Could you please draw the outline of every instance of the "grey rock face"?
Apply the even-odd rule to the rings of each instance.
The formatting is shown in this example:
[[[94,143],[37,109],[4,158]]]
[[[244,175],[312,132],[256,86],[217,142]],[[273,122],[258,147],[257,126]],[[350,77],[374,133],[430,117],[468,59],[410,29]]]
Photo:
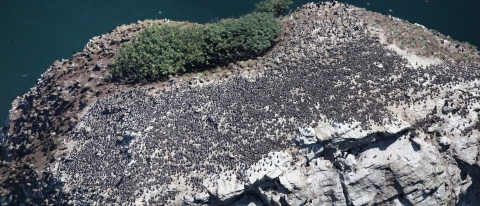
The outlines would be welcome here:
[[[307,128],[298,128],[298,133],[295,137],[295,140],[302,146],[309,145],[317,143],[317,138],[316,138],[314,129],[309,127],[305,127]]]
[[[247,193],[261,201],[263,205],[276,204],[280,205],[286,203],[293,205],[299,205],[303,204],[308,200],[312,200],[312,203],[331,202],[335,205],[345,205],[345,200],[341,184],[339,174],[330,161],[315,159],[309,168],[302,167],[297,163],[293,162],[291,155],[285,152],[275,152],[269,154],[267,158],[264,158],[247,170],[246,176],[249,178],[244,184],[243,192],[238,190],[238,183],[243,181],[233,178],[228,181],[224,181],[229,178],[218,178],[218,187],[209,187],[209,192],[221,200],[216,204],[237,204],[238,202],[227,201],[233,199],[237,199],[232,196],[224,196],[220,191],[236,191],[233,193],[241,197]],[[279,164],[261,166],[266,162],[281,160]],[[206,181],[203,185],[210,186],[212,182]],[[239,201],[246,201],[243,198]],[[273,158],[278,156],[279,159]]]
[[[390,137],[364,145],[357,151],[341,151],[331,159],[320,157],[312,159],[307,166],[307,160],[294,162],[288,151],[269,154],[268,157],[278,155],[287,157],[281,166],[262,166],[264,162],[269,162],[269,157],[248,168],[248,176],[252,177],[243,191],[235,190],[235,194],[241,197],[246,194],[254,195],[266,205],[363,205],[374,204],[419,205],[443,205],[462,204],[466,202],[477,202],[479,182],[474,179],[478,177],[478,135],[474,138],[462,137],[450,142],[451,148],[445,153],[442,148],[448,141],[444,137],[440,137],[442,143],[430,138],[427,133],[417,130],[401,132]],[[230,185],[231,189],[222,188],[226,191],[238,189],[237,184],[220,184],[218,185]],[[434,114],[438,117],[443,117],[443,114]],[[449,129],[444,124],[441,129]],[[211,193],[217,197],[223,197],[215,193]],[[237,199],[230,195],[228,199]],[[308,158],[301,156],[297,158]]]

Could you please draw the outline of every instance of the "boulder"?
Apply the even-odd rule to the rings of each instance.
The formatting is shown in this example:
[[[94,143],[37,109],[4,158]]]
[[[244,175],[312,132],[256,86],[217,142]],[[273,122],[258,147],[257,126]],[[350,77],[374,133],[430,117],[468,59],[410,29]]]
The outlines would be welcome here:
[[[216,182],[217,187],[212,187],[208,188],[208,192],[223,201],[221,202],[227,203],[239,195],[243,193],[245,189],[244,185],[237,181],[237,177],[235,174],[231,175],[227,175],[224,173],[222,174],[221,174],[219,179],[215,180]]]
[[[309,145],[317,143],[317,139],[315,135],[315,131],[314,129],[310,127],[305,127],[307,128],[298,128],[298,132],[296,136],[295,135],[295,140],[302,146]]]
[[[356,159],[355,161],[355,156],[351,154],[349,154],[344,158],[339,158],[338,157],[337,162],[341,170],[350,170],[354,169],[357,164]]]
[[[450,146],[451,143],[451,139],[449,137],[443,136],[439,138],[438,137],[438,141],[440,145],[445,146]]]
[[[197,193],[194,198],[194,202],[205,204],[209,203],[210,196],[209,194],[205,192],[200,192],[202,193]]]
[[[383,64],[382,64],[378,62],[374,62],[373,64],[378,68],[382,69],[384,67]]]
[[[312,205],[321,205],[327,203],[332,203],[332,205],[346,205],[346,201],[341,182],[340,174],[336,168],[334,168],[331,162],[327,160],[323,160],[315,159],[311,164],[311,169],[307,173],[306,180],[307,186],[305,187],[309,189],[309,196],[312,200]]]

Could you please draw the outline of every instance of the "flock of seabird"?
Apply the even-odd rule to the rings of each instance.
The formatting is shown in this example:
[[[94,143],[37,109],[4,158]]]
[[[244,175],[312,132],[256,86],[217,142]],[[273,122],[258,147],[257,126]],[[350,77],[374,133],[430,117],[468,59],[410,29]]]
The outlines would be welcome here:
[[[226,80],[220,80],[201,86],[174,83],[168,91],[152,94],[146,88],[136,87],[127,91],[119,92],[96,102],[89,108],[70,140],[79,142],[68,157],[60,162],[58,177],[65,177],[71,193],[79,205],[88,204],[88,201],[130,204],[173,204],[179,201],[179,194],[184,191],[195,193],[206,191],[202,182],[205,177],[242,166],[247,167],[254,164],[271,151],[282,151],[295,145],[293,138],[297,127],[315,125],[320,121],[335,123],[361,122],[361,130],[369,130],[373,124],[385,124],[384,119],[395,119],[394,114],[386,106],[413,105],[423,101],[428,97],[424,93],[434,96],[455,83],[478,79],[479,75],[477,65],[461,65],[447,61],[436,65],[414,68],[405,59],[370,38],[366,27],[367,17],[365,11],[337,3],[311,3],[300,8],[297,13],[309,14],[307,19],[291,19],[287,21],[292,27],[287,32],[291,37],[278,47],[265,55],[259,62],[260,68],[246,74],[239,71]],[[376,66],[375,62],[381,63],[382,67]]]

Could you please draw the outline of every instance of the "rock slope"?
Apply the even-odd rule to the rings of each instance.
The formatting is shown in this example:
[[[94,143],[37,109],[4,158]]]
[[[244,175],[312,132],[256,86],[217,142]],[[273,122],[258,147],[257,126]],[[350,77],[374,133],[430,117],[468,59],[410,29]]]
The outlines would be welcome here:
[[[460,50],[474,61],[441,59],[439,54],[418,56],[415,52],[428,47],[399,48],[388,35],[388,25],[411,27],[409,23],[386,17],[344,4],[334,3],[308,3],[283,20],[286,32],[279,44],[252,65],[232,69],[223,79],[207,82],[194,78],[187,83],[178,81],[163,91],[147,86],[134,86],[99,99],[85,108],[80,120],[62,143],[67,155],[54,161],[48,170],[53,186],[57,190],[48,193],[25,186],[24,195],[34,199],[45,199],[46,203],[77,205],[133,204],[138,205],[381,205],[480,205],[479,119],[478,121],[480,77],[478,54],[466,49]],[[422,35],[432,38],[431,45],[454,50],[442,42],[442,37],[422,28]]]

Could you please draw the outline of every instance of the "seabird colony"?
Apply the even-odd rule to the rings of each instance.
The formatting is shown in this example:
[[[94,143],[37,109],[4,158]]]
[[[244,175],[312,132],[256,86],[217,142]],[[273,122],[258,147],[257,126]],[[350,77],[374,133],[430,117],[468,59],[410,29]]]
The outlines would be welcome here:
[[[404,105],[411,106],[425,100],[428,95],[435,96],[443,89],[457,83],[479,78],[478,68],[472,65],[460,65],[447,62],[415,69],[403,58],[372,39],[366,27],[368,19],[366,11],[343,4],[327,3],[312,3],[301,7],[297,13],[307,14],[306,19],[288,20],[288,33],[291,37],[278,47],[264,56],[259,62],[258,71],[248,75],[236,74],[226,81],[218,81],[202,86],[192,87],[185,84],[174,86],[168,91],[153,95],[141,87],[136,87],[124,92],[118,92],[93,104],[70,139],[79,142],[69,156],[60,162],[57,172],[58,178],[63,177],[75,201],[81,205],[91,200],[96,202],[132,204],[177,204],[182,192],[198,193],[206,190],[201,184],[204,178],[223,171],[249,167],[271,151],[282,151],[295,146],[293,136],[297,127],[315,124],[321,121],[332,123],[361,122],[360,129],[369,130],[374,124],[381,125],[396,118],[386,107]],[[375,66],[375,62],[380,63],[383,67]]]

